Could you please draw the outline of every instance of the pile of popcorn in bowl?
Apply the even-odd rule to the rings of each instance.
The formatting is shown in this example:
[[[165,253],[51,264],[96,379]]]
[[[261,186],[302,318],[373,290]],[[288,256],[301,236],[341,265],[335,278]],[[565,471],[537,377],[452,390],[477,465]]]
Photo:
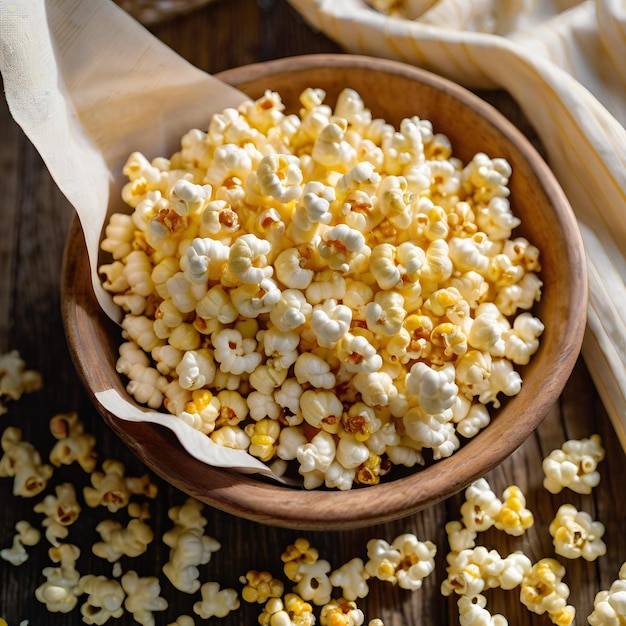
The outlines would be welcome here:
[[[399,468],[415,468],[449,456],[491,422],[490,407],[497,410],[503,398],[518,395],[523,381],[519,370],[536,352],[545,326],[532,310],[542,295],[540,252],[533,242],[512,233],[521,220],[511,211],[509,181],[513,171],[505,158],[480,152],[464,163],[455,156],[455,146],[426,119],[404,118],[398,127],[374,117],[360,93],[346,87],[331,108],[322,89],[309,86],[301,92],[299,113],[287,114],[279,92],[268,90],[263,96],[212,116],[207,131],[192,129],[183,136],[176,154],[149,159],[138,151],[130,155],[122,172],[128,178],[121,196],[132,212],[112,214],[100,247],[112,257],[99,267],[105,287],[124,313],[117,371],[128,379],[127,391],[138,403],[168,411],[222,446],[243,450],[269,465],[277,476],[298,476],[306,489],[326,488],[344,490],[394,477]]]

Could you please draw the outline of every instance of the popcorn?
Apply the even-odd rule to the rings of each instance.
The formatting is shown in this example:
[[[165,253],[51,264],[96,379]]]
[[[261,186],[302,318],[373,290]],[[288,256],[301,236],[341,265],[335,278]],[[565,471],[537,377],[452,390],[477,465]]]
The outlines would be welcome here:
[[[593,610],[587,619],[588,623],[592,626],[620,626],[626,617],[626,564],[623,564],[619,570],[618,579],[612,582],[608,590],[603,590],[597,593],[594,599]]]
[[[508,622],[505,617],[499,614],[493,615],[485,608],[487,600],[483,595],[480,594],[474,597],[464,595],[459,598],[457,603],[459,611],[459,622],[461,626],[507,626]]]
[[[600,481],[600,475],[597,469],[598,463],[604,459],[605,452],[599,435],[595,434],[587,439],[566,441],[560,449],[553,450],[542,462],[542,468],[545,475],[543,486],[553,494],[559,493],[565,486],[578,494],[589,494]]]
[[[321,626],[360,626],[364,620],[364,614],[353,601],[349,601],[344,598],[339,598],[330,601],[323,606],[320,613],[320,622]]]
[[[391,545],[382,539],[373,539],[367,542],[368,560],[365,565],[365,569],[368,575],[397,585],[405,589],[415,590],[421,587],[423,579],[434,570],[434,558],[436,551],[435,545],[431,541],[421,542],[413,534],[407,533],[397,536]]]
[[[91,478],[92,486],[88,486],[83,489],[83,494],[86,504],[90,507],[103,506],[113,513],[127,506],[131,495],[136,494],[142,494],[152,498],[156,497],[157,488],[147,474],[139,478],[125,476],[125,466],[119,461],[109,459],[104,461],[102,465],[102,471],[92,473]]]
[[[163,572],[175,588],[186,593],[195,593],[200,587],[198,566],[209,562],[213,553],[219,550],[221,546],[219,542],[204,532],[207,521],[202,515],[202,504],[189,497],[182,506],[171,507],[168,511],[168,516],[174,523],[173,527],[163,535],[163,542],[170,547],[169,560],[163,567]]]
[[[333,587],[341,588],[342,592],[342,597],[347,601],[352,602],[359,598],[365,598],[369,592],[369,587],[367,581],[370,576],[366,569],[362,559],[355,557],[331,573],[329,577],[331,583]]]
[[[509,487],[504,491],[503,496],[504,501],[494,520],[494,524],[497,529],[503,530],[508,534],[516,536],[522,535],[534,523],[534,518],[532,512],[525,507],[526,502],[525,497],[521,490],[514,485]]]
[[[16,523],[15,528],[17,532],[14,536],[11,548],[0,549],[0,557],[15,566],[21,565],[28,560],[28,554],[24,546],[34,546],[39,542],[41,535],[40,531],[32,526],[25,520],[21,520]]]
[[[258,620],[261,626],[283,625],[286,626],[313,626],[316,620],[311,605],[306,602],[295,593],[287,593],[283,599],[277,598],[271,598],[266,604]]]
[[[95,445],[95,436],[85,433],[83,425],[76,412],[57,414],[51,418],[49,425],[50,431],[57,441],[49,455],[50,462],[56,467],[77,462],[84,471],[88,473],[94,470],[97,460],[97,455],[94,449]]]
[[[42,463],[40,454],[30,442],[22,440],[22,431],[17,427],[8,427],[3,431],[0,443],[4,453],[0,460],[0,477],[13,477],[13,495],[24,497],[32,497],[40,493],[46,488],[48,480],[52,475],[52,466]]]
[[[80,608],[83,621],[87,624],[99,626],[106,623],[109,619],[121,617],[124,613],[123,603],[126,595],[122,586],[119,582],[101,575],[88,574],[80,578],[76,589],[82,594],[87,594],[87,598]]]
[[[226,617],[230,612],[239,608],[240,604],[236,591],[230,588],[220,589],[218,582],[206,582],[200,588],[202,600],[194,603],[193,608],[194,612],[203,619],[208,619],[213,616],[218,617]]]
[[[17,400],[21,397],[23,393],[30,393],[41,389],[42,385],[42,379],[40,374],[34,370],[30,369],[26,369],[25,363],[17,350],[13,350],[0,356],[0,415],[7,413],[7,408],[3,402],[5,398],[11,400]]]
[[[274,578],[270,572],[263,571],[249,570],[245,576],[240,577],[240,582],[245,583],[242,592],[242,598],[247,602],[264,604],[271,598],[280,598],[284,590],[284,584],[278,579]]]
[[[135,571],[131,570],[122,575],[121,584],[123,589],[126,593],[126,599],[124,603],[124,608],[131,613],[134,619],[143,626],[154,626],[155,622],[153,611],[164,611],[168,605],[167,600],[159,595],[161,590],[157,576],[139,577]]]
[[[307,487],[349,488],[355,483],[374,484],[395,465],[425,464],[422,448],[431,448],[434,461],[452,454],[460,445],[460,437],[471,438],[490,423],[489,405],[498,409],[502,395],[518,394],[523,380],[515,367],[528,363],[537,350],[544,325],[530,311],[541,295],[539,251],[526,239],[512,235],[519,222],[509,204],[510,165],[503,159],[478,152],[466,165],[454,156],[450,140],[417,116],[401,120],[398,129],[371,114],[359,94],[348,88],[339,94],[334,109],[325,102],[326,92],[311,87],[301,94],[299,114],[286,114],[279,94],[268,91],[260,98],[212,116],[206,132],[194,128],[182,137],[179,152],[150,161],[138,152],[130,156],[124,170],[129,179],[122,194],[133,215],[112,217],[102,245],[113,261],[100,267],[104,283],[124,312],[118,371],[128,378],[127,391],[141,404],[164,409],[217,442],[251,453],[285,472],[287,462],[299,463],[298,447],[308,445],[315,434],[306,430],[312,423],[337,436],[335,459],[300,472]],[[312,392],[332,390],[343,409],[313,416]],[[248,408],[224,418],[219,392],[239,391]],[[282,428],[301,428],[305,438],[287,435],[277,458]],[[390,433],[406,414],[401,433]],[[369,410],[349,411],[359,402]],[[362,444],[374,435],[373,448]]]
[[[46,578],[45,582],[35,589],[35,596],[38,601],[44,604],[49,612],[70,613],[75,607],[81,592],[79,588],[80,574],[75,568],[76,562],[80,554],[79,548],[71,544],[60,544],[49,549],[50,559],[56,563],[60,563],[59,567],[45,567],[41,573]]]
[[[92,550],[95,555],[112,563],[116,562],[123,556],[136,557],[146,552],[148,546],[154,539],[153,531],[146,523],[139,519],[131,519],[126,528],[117,520],[110,519],[101,521],[96,527],[96,531],[100,534],[102,541],[93,543]]]
[[[76,494],[74,486],[70,483],[63,483],[55,487],[56,495],[49,494],[40,502],[35,505],[33,509],[36,513],[43,513],[47,517],[42,521],[42,525],[46,528],[45,535],[47,540],[54,546],[59,546],[59,539],[65,539],[68,534],[68,526],[74,524],[78,518],[81,510],[80,506],[76,499]]]
[[[533,565],[531,570],[523,579],[520,590],[520,600],[531,612],[541,615],[547,613],[552,622],[560,626],[567,626],[572,623],[575,615],[575,608],[567,604],[567,599],[569,595],[569,588],[562,580],[566,570],[556,559],[544,558]]]
[[[552,537],[556,553],[570,559],[582,557],[588,561],[592,561],[606,554],[606,546],[602,540],[605,529],[601,522],[593,521],[590,515],[583,511],[578,511],[572,504],[563,504],[559,508],[549,526],[549,532]]]

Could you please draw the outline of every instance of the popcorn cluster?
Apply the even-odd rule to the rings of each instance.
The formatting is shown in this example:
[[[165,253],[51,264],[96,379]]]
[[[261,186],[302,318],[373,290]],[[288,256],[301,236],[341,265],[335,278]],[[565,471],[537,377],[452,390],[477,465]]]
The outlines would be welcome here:
[[[568,626],[573,623],[575,608],[567,603],[569,588],[562,580],[566,568],[553,558],[544,558],[534,563],[521,551],[515,551],[504,557],[495,549],[489,550],[484,546],[476,544],[477,534],[493,527],[514,536],[521,536],[532,526],[534,519],[532,513],[527,509],[524,495],[516,485],[510,486],[503,492],[503,500],[497,497],[485,479],[481,478],[468,487],[465,492],[465,500],[461,507],[461,520],[449,521],[446,526],[450,551],[447,556],[447,578],[441,583],[441,592],[445,597],[456,593],[461,626],[506,626],[508,620],[500,614],[492,615],[486,607],[487,601],[483,592],[496,587],[506,590],[519,589],[519,601],[532,612],[540,615],[547,614],[551,621],[558,626]]]
[[[448,137],[434,132],[430,121],[406,117],[398,128],[373,117],[358,93],[347,88],[339,95],[334,111],[326,102],[324,90],[310,88],[301,93],[299,115],[285,113],[280,95],[274,92],[213,116],[206,133],[195,128],[183,136],[180,150],[169,158],[131,154],[123,170],[128,179],[121,195],[133,212],[112,215],[100,247],[112,255],[112,262],[100,266],[104,286],[124,312],[123,338],[116,370],[129,379],[127,390],[138,402],[169,411],[222,445],[244,450],[282,472],[295,460],[306,488],[325,487],[342,489],[378,483],[391,466],[425,464],[425,451],[436,460],[451,455],[460,445],[459,437],[472,437],[491,421],[486,403],[499,408],[501,395],[517,395],[523,382],[515,366],[526,364],[537,349],[544,324],[528,311],[541,296],[539,250],[524,238],[511,236],[520,221],[510,210],[508,185],[511,169],[506,160],[477,153],[467,165],[454,158]]]
[[[240,608],[240,600],[262,606],[257,622],[269,626],[362,626],[366,617],[356,602],[370,593],[370,581],[375,579],[411,591],[418,590],[435,568],[436,546],[409,533],[400,534],[390,543],[380,537],[367,541],[367,561],[355,557],[335,569],[306,538],[300,537],[282,551],[283,573],[291,588],[267,571],[250,570],[240,578],[241,591],[202,581],[199,566],[207,563],[222,545],[207,533],[202,504],[190,497],[181,505],[167,509],[172,526],[161,539],[171,552],[162,572],[177,590],[189,594],[199,593],[200,599],[193,603],[193,612],[203,620],[224,617]],[[116,519],[106,519],[95,527],[102,540],[93,544],[92,553],[112,564],[112,576],[79,573],[76,567],[81,550],[66,540],[82,512],[73,483],[61,483],[34,505],[34,512],[44,515],[40,525],[50,546],[48,552],[51,565],[42,569],[43,581],[34,591],[35,598],[51,612],[67,613],[79,609],[84,623],[100,625],[128,614],[144,626],[155,626],[155,614],[169,607],[157,576],[142,577],[131,568],[124,571],[120,558],[143,555],[155,537],[149,525],[149,501],[136,502],[133,496],[154,499],[158,491],[148,475],[130,478],[121,462],[107,459],[96,472],[95,438],[85,432],[76,412],[54,415],[49,429],[57,441],[49,456],[55,466],[77,463],[91,476],[91,486],[83,487],[83,502],[90,507],[102,507],[114,515],[125,509],[131,518],[126,527]],[[467,487],[459,518],[446,524],[449,546],[447,574],[440,587],[443,596],[457,595],[460,626],[507,626],[507,618],[488,612],[485,591],[498,587],[504,590],[519,589],[519,601],[535,614],[546,615],[556,626],[570,626],[575,618],[575,608],[567,603],[570,588],[564,583],[565,567],[554,558],[543,558],[534,563],[520,550],[504,556],[475,542],[479,532],[495,528],[513,536],[521,536],[535,523],[520,487],[508,486],[499,498],[483,477]],[[593,560],[605,554],[604,526],[568,503],[561,506],[549,527],[557,555]],[[16,496],[30,498],[37,494],[25,486],[34,481],[39,494],[48,485],[41,473],[41,456],[30,443],[22,441],[20,430],[9,426],[2,435],[5,453],[0,465],[10,463]],[[619,626],[626,618],[626,563],[609,589],[597,593],[588,621],[590,625]],[[40,542],[43,533],[24,519],[16,523],[12,545],[0,550],[0,557],[17,567],[28,559],[27,548]],[[566,442],[565,448],[578,450],[592,442],[594,450],[601,450],[601,438],[595,434],[588,440]],[[182,614],[170,626],[194,626],[194,617]],[[367,626],[385,626],[380,618],[372,618]],[[565,476],[560,487],[569,486]]]

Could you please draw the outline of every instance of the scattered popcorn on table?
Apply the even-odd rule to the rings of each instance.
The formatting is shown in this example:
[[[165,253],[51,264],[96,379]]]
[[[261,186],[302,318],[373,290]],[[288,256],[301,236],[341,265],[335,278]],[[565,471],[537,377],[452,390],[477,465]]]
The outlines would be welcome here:
[[[16,523],[15,528],[17,532],[14,536],[11,548],[0,549],[0,557],[15,566],[20,565],[27,561],[29,556],[24,546],[34,546],[40,541],[41,535],[40,531],[32,526],[27,520],[21,520]]]
[[[83,621],[87,624],[100,626],[112,618],[120,618],[124,613],[123,605],[126,595],[122,586],[118,581],[109,579],[105,576],[89,574],[81,577],[78,583],[78,589],[80,593],[87,594],[87,598],[80,608]]]
[[[198,566],[209,562],[213,553],[219,550],[221,546],[217,540],[205,534],[205,527],[208,521],[202,514],[203,504],[192,498],[187,498],[183,505],[169,508],[168,515],[174,524],[171,529],[165,532],[162,538],[164,542],[170,549],[168,562],[163,566],[163,572],[175,588],[186,593],[194,593],[201,587]]]
[[[493,522],[496,528],[514,536],[519,536],[525,533],[534,523],[534,517],[531,511],[526,508],[526,499],[519,487],[512,485],[507,488],[503,493],[503,503]]]
[[[600,475],[597,469],[598,463],[604,459],[605,453],[599,434],[594,434],[590,438],[578,440],[567,440],[560,449],[553,450],[542,462],[542,466],[545,476],[543,483],[544,487],[552,493],[556,494],[566,487],[577,493],[584,494],[589,494],[600,481]]]
[[[500,514],[503,505],[499,498],[493,492],[487,481],[483,477],[470,485],[465,491],[465,500],[461,507],[461,512],[462,520],[466,528],[475,532],[481,532],[486,530],[495,524],[495,520]]]
[[[520,601],[532,612],[540,615],[547,614],[551,621],[558,626],[568,626],[574,622],[575,610],[573,606],[566,604],[570,592],[568,586],[561,580],[565,574],[565,567],[553,558],[543,558],[532,566],[531,572],[525,575],[520,588]]]
[[[193,604],[193,611],[203,619],[208,619],[213,616],[221,618],[227,616],[230,612],[239,608],[240,602],[237,593],[234,589],[220,589],[219,583],[215,582],[206,582],[200,588],[202,600]]]
[[[95,555],[112,563],[117,562],[123,556],[136,557],[146,552],[148,545],[153,541],[154,535],[152,529],[140,519],[131,519],[126,528],[117,520],[110,519],[101,521],[94,529],[100,534],[102,541],[93,544],[92,550]]]
[[[552,537],[556,554],[572,559],[581,557],[588,561],[592,561],[606,554],[606,546],[602,538],[606,529],[601,522],[593,521],[590,515],[583,511],[578,511],[572,504],[562,504],[549,526],[549,532]]]
[[[151,480],[148,473],[141,477],[125,477],[125,467],[120,461],[108,459],[102,463],[102,471],[92,472],[90,477],[92,486],[83,488],[83,494],[86,504],[90,507],[103,506],[113,513],[127,506],[132,495],[143,495],[153,499],[157,494],[157,487]]]
[[[384,539],[372,539],[367,544],[368,560],[365,566],[366,573],[372,577],[395,584],[402,588],[414,591],[422,586],[423,579],[434,571],[434,559],[436,552],[436,546],[430,541],[421,541],[414,535],[410,533],[398,535],[390,545]]]
[[[240,577],[240,581],[244,584],[242,591],[242,597],[246,602],[251,603],[257,602],[263,604],[270,598],[277,598],[281,597],[284,591],[284,586],[283,582],[272,576],[271,572],[263,571],[249,570],[245,576]]]
[[[59,563],[59,567],[45,567],[42,573],[47,580],[35,589],[35,596],[38,601],[44,604],[49,612],[69,613],[76,605],[80,594],[79,587],[80,574],[76,569],[76,562],[80,554],[79,548],[71,544],[61,544],[50,548],[48,553],[51,560],[55,563]]]
[[[361,558],[355,557],[331,573],[330,577],[330,581],[333,587],[341,589],[343,598],[349,601],[354,601],[360,598],[365,598],[369,592],[369,587],[367,581],[370,577]]]
[[[492,615],[486,608],[487,599],[481,594],[471,597],[464,595],[459,598],[457,602],[459,613],[459,620],[460,626],[508,626],[508,622],[506,618],[500,614]]]
[[[364,614],[353,601],[349,601],[344,598],[338,598],[330,601],[323,606],[320,612],[320,626],[361,626],[364,621]]]
[[[81,508],[76,498],[76,492],[74,486],[70,483],[64,483],[56,486],[55,491],[56,495],[49,494],[40,502],[35,505],[33,509],[36,513],[43,513],[47,517],[42,521],[42,525],[46,528],[45,535],[47,540],[53,545],[59,545],[59,539],[65,539],[68,534],[68,527],[76,522],[80,514]]]
[[[84,427],[76,412],[70,412],[55,415],[51,418],[49,426],[53,436],[58,440],[51,451],[49,457],[50,462],[56,467],[77,462],[85,472],[90,473],[95,469],[97,458],[94,448],[96,442],[94,436],[84,432]]]
[[[155,622],[153,611],[164,611],[168,605],[167,600],[160,596],[161,588],[157,576],[139,577],[136,572],[131,570],[125,573],[121,579],[121,583],[122,587],[126,593],[126,599],[124,603],[124,608],[131,613],[135,621],[145,626],[154,626]]]
[[[8,411],[4,403],[5,399],[10,400],[19,400],[23,393],[32,393],[42,388],[42,379],[40,374],[34,370],[26,369],[25,363],[17,350],[13,350],[0,356],[0,416]]]
[[[626,621],[626,562],[622,564],[619,571],[617,580],[613,581],[608,590],[603,590],[597,593],[594,599],[594,605],[592,613],[588,616],[587,620],[590,626],[622,626]]]
[[[52,466],[42,463],[40,454],[30,442],[22,440],[22,431],[17,427],[7,427],[4,431],[0,440],[1,446],[4,453],[0,460],[0,477],[13,477],[13,495],[29,498],[39,494],[45,489],[53,471]]]
[[[130,155],[122,172],[129,178],[121,194],[133,214],[112,216],[101,247],[113,261],[100,267],[104,286],[124,311],[118,372],[128,378],[127,391],[140,403],[172,413],[219,444],[233,445],[232,433],[221,434],[222,429],[237,427],[249,438],[239,436],[235,445],[284,472],[310,455],[300,454],[321,428],[338,438],[332,456],[301,472],[305,488],[349,489],[356,485],[374,485],[396,465],[425,464],[422,450],[431,450],[434,461],[447,457],[491,422],[487,403],[498,409],[502,395],[517,395],[523,382],[515,366],[526,364],[537,350],[544,325],[528,311],[541,296],[539,252],[530,242],[511,233],[520,223],[509,202],[511,168],[503,158],[478,153],[465,165],[454,157],[450,141],[417,116],[402,120],[398,129],[373,117],[359,94],[349,88],[339,94],[334,110],[326,103],[324,90],[310,88],[301,93],[299,115],[287,115],[279,94],[269,91],[261,98],[213,116],[206,132],[194,128],[184,135],[177,153],[150,161],[138,151]],[[237,425],[220,419],[226,404],[217,398],[223,390],[239,391],[249,410],[237,408]],[[292,448],[280,444],[281,433],[287,426],[308,434]],[[382,442],[376,433],[391,425],[399,437]],[[302,387],[285,406],[286,380]],[[321,414],[309,407],[324,402]]]

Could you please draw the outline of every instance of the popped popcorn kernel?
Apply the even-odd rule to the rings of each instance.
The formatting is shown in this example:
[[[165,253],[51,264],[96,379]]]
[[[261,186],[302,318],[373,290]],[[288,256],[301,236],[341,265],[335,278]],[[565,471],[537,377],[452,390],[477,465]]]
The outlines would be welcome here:
[[[22,431],[17,427],[7,427],[3,432],[0,440],[0,444],[4,453],[0,460],[0,477],[13,477],[13,495],[27,498],[34,497],[45,489],[53,471],[52,466],[42,463],[41,455],[31,443],[22,439]]]
[[[609,588],[599,591],[594,598],[593,609],[587,620],[591,626],[620,626],[626,622],[626,564],[622,564],[618,574],[618,578],[612,582]]]
[[[221,589],[218,582],[206,582],[200,588],[202,600],[194,603],[193,609],[196,614],[203,619],[208,619],[214,616],[219,618],[226,617],[230,612],[239,608],[240,602],[237,593],[234,589],[227,588]]]
[[[523,381],[517,368],[531,361],[545,327],[531,312],[542,293],[540,251],[528,240],[513,235],[521,220],[513,214],[509,184],[513,172],[505,158],[478,152],[465,164],[456,157],[450,139],[417,115],[401,120],[397,128],[373,116],[360,94],[345,88],[331,107],[323,90],[311,87],[301,92],[299,111],[288,114],[279,94],[268,89],[261,97],[211,116],[206,130],[192,129],[182,136],[178,152],[149,161],[138,151],[130,155],[122,172],[129,178],[121,194],[132,213],[112,216],[101,247],[112,257],[99,267],[104,286],[123,310],[122,343],[116,370],[128,379],[127,391],[139,404],[166,410],[219,445],[243,450],[283,472],[300,476],[305,488],[347,489],[379,483],[399,465],[411,467],[450,456],[467,440],[488,426],[503,397],[519,394]],[[338,437],[333,451],[329,445],[312,461],[310,425]],[[242,394],[235,409],[217,397],[225,390]],[[394,431],[399,417],[401,433],[380,445],[378,432]],[[301,431],[299,444],[291,431],[281,446],[281,432],[287,428]],[[515,527],[510,506],[504,526]],[[333,392],[333,400],[318,391]]]
[[[560,449],[553,450],[548,456],[543,459],[542,466],[545,475],[543,485],[550,492],[555,494],[560,492],[563,488],[568,488],[577,493],[584,494],[589,494],[600,481],[600,474],[596,467],[604,458],[605,452],[599,435],[595,434],[588,439],[566,441]]]
[[[581,557],[588,561],[592,561],[606,554],[606,546],[602,538],[605,531],[604,525],[600,522],[593,520],[589,514],[584,511],[578,511],[573,505],[563,504],[559,508],[549,526],[549,532],[553,539],[555,552],[561,556],[572,559]]]
[[[520,589],[520,600],[531,612],[541,615],[546,613],[553,623],[566,626],[572,623],[575,613],[574,608],[566,604],[569,596],[569,587],[562,580],[565,574],[565,567],[553,558],[543,558],[532,566],[531,570],[523,579]]]
[[[28,560],[29,556],[24,546],[33,546],[37,544],[41,537],[40,531],[32,526],[27,520],[22,520],[17,522],[15,526],[16,534],[14,535],[11,547],[0,550],[0,558],[16,566],[23,564]]]
[[[245,583],[241,593],[243,600],[249,603],[257,603],[264,604],[270,598],[280,598],[284,591],[284,584],[278,579],[272,576],[271,572],[263,571],[249,570],[246,574],[240,578],[240,582]]]
[[[12,350],[7,353],[0,355],[0,415],[6,413],[8,409],[4,403],[5,400],[17,400],[25,393],[30,393],[41,389],[43,382],[40,374],[36,371],[31,369],[27,369],[24,361],[17,350]]]
[[[526,499],[519,487],[514,485],[507,488],[503,494],[503,502],[501,507],[494,520],[494,524],[497,529],[503,530],[508,534],[516,536],[521,535],[534,524],[534,517],[531,511],[526,508]]]

